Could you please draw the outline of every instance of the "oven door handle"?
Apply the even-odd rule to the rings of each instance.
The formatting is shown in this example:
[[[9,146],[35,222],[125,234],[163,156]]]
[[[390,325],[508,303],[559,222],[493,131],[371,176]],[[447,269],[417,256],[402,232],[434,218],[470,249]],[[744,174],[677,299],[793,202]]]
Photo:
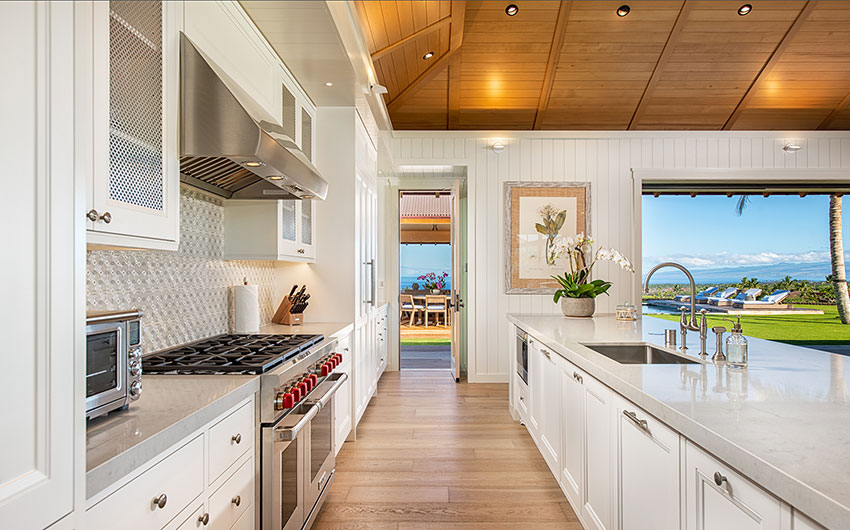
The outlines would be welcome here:
[[[277,441],[290,441],[295,440],[302,429],[311,422],[312,419],[318,414],[320,407],[314,405],[302,416],[296,424],[290,427],[279,427],[275,429],[275,435],[274,439]]]
[[[334,380],[333,385],[319,398],[314,401],[310,402],[316,404],[321,408],[327,406],[330,401],[342,385],[348,378],[348,374],[344,372],[340,372],[338,378]]]

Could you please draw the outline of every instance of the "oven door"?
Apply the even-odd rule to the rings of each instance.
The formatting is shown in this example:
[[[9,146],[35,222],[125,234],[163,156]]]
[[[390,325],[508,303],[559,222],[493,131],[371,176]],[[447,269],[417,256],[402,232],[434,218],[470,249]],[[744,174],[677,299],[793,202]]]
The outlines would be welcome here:
[[[86,373],[86,417],[98,416],[100,411],[108,411],[126,400],[127,370],[127,362],[128,356],[124,322],[108,322],[106,323],[87,325]]]
[[[262,428],[263,443],[261,456],[262,466],[261,474],[262,488],[261,504],[262,516],[262,528],[273,530],[301,530],[305,518],[304,498],[304,483],[305,471],[304,466],[309,423],[318,411],[318,407],[311,405],[299,405],[277,425]]]
[[[339,389],[347,379],[347,373],[336,373],[331,375],[316,389],[321,397],[315,398],[315,403],[320,407],[318,412],[310,424],[306,458],[307,474],[305,478],[305,505],[309,511],[305,527],[309,528],[319,511],[323,502],[324,494],[332,483],[335,465],[335,429],[334,396]]]

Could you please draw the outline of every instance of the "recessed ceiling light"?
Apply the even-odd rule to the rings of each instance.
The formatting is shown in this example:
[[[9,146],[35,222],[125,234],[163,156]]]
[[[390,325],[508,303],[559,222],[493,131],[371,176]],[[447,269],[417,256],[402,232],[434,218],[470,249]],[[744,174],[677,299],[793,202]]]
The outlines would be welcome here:
[[[329,87],[333,86],[333,82],[327,82],[326,81],[325,86]]]
[[[257,161],[247,161],[249,162],[244,162],[243,166],[250,167],[261,167],[265,165],[263,162]]]
[[[737,12],[740,16],[744,16],[748,14],[752,11],[752,5],[750,4],[744,4],[738,8]]]
[[[434,56],[434,52],[433,51],[429,51],[422,56],[423,60],[427,60],[433,57]]]
[[[515,16],[518,12],[519,9],[517,5],[513,4],[509,4],[505,9],[506,14],[509,16]]]
[[[616,12],[619,17],[623,17],[627,16],[630,12],[630,6],[628,5],[621,5],[617,10]]]
[[[276,176],[268,176],[269,180],[283,180],[283,178],[284,177],[275,175]]]

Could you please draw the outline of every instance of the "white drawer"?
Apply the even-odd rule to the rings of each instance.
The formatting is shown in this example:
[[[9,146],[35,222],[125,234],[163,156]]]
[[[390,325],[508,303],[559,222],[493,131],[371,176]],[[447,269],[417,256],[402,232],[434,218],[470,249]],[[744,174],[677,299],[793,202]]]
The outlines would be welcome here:
[[[197,530],[204,527],[202,520],[203,516],[206,512],[205,506],[202,501],[189,517],[178,526],[177,526],[175,530]]]
[[[96,529],[109,529],[131,521],[132,528],[147,529],[159,529],[163,527],[185,508],[203,491],[204,461],[203,463],[204,445],[203,433],[192,440],[91,508],[86,514],[87,528]],[[165,501],[162,509],[153,503],[153,499],[165,495]]]
[[[213,483],[248,450],[253,447],[255,428],[253,401],[241,407],[210,428],[209,455],[209,484]]]
[[[210,517],[209,530],[229,530],[237,521],[253,504],[254,490],[254,458],[248,458],[224,483],[209,499]]]
[[[252,504],[234,525],[230,530],[254,530],[255,526],[255,514],[254,512],[255,508]]]
[[[527,424],[527,420],[529,411],[528,407],[529,405],[529,392],[526,383],[522,381],[518,375],[514,375],[516,384],[515,386],[516,390],[516,408],[521,420]]]

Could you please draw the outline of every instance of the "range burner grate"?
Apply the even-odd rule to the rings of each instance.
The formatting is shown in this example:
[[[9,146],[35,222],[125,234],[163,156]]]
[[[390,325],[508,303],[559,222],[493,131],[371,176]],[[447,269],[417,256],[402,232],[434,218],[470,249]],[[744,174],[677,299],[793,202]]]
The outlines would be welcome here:
[[[300,335],[226,334],[213,337],[154,354],[143,359],[143,372],[163,374],[260,374],[266,372],[323,340],[324,335]]]

